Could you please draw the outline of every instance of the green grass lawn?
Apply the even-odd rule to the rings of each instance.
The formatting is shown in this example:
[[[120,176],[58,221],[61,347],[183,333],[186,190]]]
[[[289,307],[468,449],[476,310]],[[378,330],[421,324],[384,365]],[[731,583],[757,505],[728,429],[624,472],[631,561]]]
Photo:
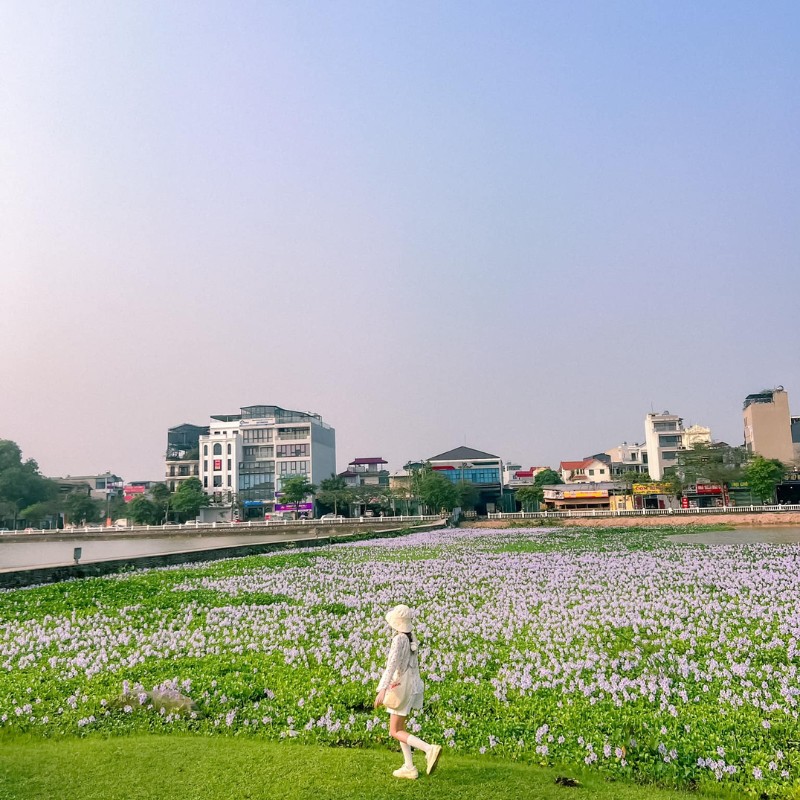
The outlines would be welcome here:
[[[423,773],[416,782],[393,779],[391,771],[403,762],[399,750],[337,748],[222,737],[141,735],[132,737],[43,740],[23,737],[6,739],[0,743],[0,799],[5,800],[115,800],[295,800],[301,798],[343,800],[421,797],[432,800],[510,800],[563,798],[609,800],[690,800],[701,795],[605,781],[596,773],[584,774],[572,769],[548,769],[485,758],[443,754],[438,771],[429,779]],[[577,778],[583,786],[566,788],[554,783],[557,776]],[[414,755],[419,768],[424,765],[422,753]]]

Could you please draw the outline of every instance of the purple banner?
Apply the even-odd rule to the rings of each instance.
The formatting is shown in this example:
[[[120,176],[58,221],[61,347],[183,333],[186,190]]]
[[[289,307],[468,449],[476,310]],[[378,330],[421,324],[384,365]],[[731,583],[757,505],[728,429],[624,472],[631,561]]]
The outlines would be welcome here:
[[[300,503],[296,508],[294,504],[285,504],[276,502],[274,506],[274,512],[293,512],[296,510],[303,512],[313,511],[313,502]]]

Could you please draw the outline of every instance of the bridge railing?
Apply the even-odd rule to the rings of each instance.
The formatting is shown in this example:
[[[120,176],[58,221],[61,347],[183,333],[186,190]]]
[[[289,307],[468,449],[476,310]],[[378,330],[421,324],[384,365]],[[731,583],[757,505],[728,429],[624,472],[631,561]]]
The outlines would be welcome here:
[[[489,519],[534,519],[579,518],[638,517],[661,516],[691,516],[778,512],[800,512],[800,505],[796,504],[792,505],[766,505],[732,506],[699,508],[658,509],[613,510],[601,509],[586,509],[560,510],[533,512],[497,512],[488,514]]]
[[[121,526],[115,525],[108,526],[100,525],[43,529],[27,528],[23,530],[10,530],[0,531],[0,536],[27,534],[57,534],[118,532],[129,533],[161,531],[175,533],[188,531],[193,532],[200,530],[239,531],[249,529],[296,527],[387,524],[435,522],[443,518],[438,515],[395,515],[397,516],[347,518],[309,519],[283,519],[232,521],[171,523],[160,525]]]

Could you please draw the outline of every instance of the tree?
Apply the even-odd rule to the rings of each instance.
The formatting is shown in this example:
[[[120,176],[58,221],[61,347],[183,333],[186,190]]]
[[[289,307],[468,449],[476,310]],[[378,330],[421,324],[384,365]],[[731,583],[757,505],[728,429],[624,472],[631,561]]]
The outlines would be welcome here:
[[[145,495],[138,495],[129,502],[126,507],[126,514],[135,524],[142,525],[160,525],[164,518],[164,510],[161,505]]]
[[[354,493],[342,477],[332,474],[329,478],[323,479],[316,494],[316,498],[319,503],[327,507],[331,507],[334,514],[338,514],[339,507],[345,508],[354,500]]]
[[[678,451],[678,463],[675,470],[685,484],[708,482],[723,485],[742,480],[745,472],[744,466],[749,458],[749,453],[742,447],[734,447],[721,443],[697,443],[690,449]]]
[[[776,459],[766,459],[759,455],[752,460],[745,471],[746,480],[752,492],[764,503],[774,500],[776,486],[783,480],[786,469],[783,463]]]
[[[474,510],[480,500],[480,493],[476,486],[472,483],[464,481],[460,481],[456,486],[457,492],[457,505],[464,510]]]
[[[0,440],[0,517],[12,519],[15,528],[22,509],[30,508],[37,504],[54,500],[58,494],[57,484],[41,475],[36,461],[32,459],[22,460],[21,451],[17,444],[9,440]]]
[[[65,515],[68,522],[77,525],[83,525],[98,522],[101,517],[101,510],[100,503],[94,500],[86,493],[80,490],[69,493],[65,499],[64,504]]]
[[[171,497],[171,502],[174,512],[183,520],[197,517],[201,508],[209,505],[210,501],[208,495],[204,492],[203,487],[199,479],[195,477],[191,477],[181,482],[177,489]]]
[[[283,480],[281,488],[283,502],[295,505],[295,517],[299,516],[299,505],[316,492],[317,487],[309,482],[306,476],[302,475],[296,475]]]
[[[640,484],[651,483],[652,479],[648,473],[640,473],[633,470],[628,470],[617,477],[615,481],[624,491],[628,495],[633,495],[633,484]]]
[[[168,522],[169,518],[170,509],[172,501],[172,495],[169,490],[168,486],[164,483],[158,483],[150,488],[149,493],[150,498],[159,510],[160,514],[158,522]]]
[[[58,527],[58,519],[63,506],[63,501],[57,494],[50,499],[41,501],[33,504],[23,509],[20,513],[20,517],[30,524],[43,527],[45,521],[48,522],[49,527]]]
[[[547,468],[537,473],[534,479],[534,485],[540,487],[547,485],[558,485],[563,483],[562,477],[557,471]]]
[[[450,511],[459,503],[458,490],[455,484],[447,478],[435,471],[431,470],[424,472],[419,483],[419,496],[425,505],[437,512],[443,509]]]
[[[544,495],[544,491],[542,487],[535,484],[524,486],[516,490],[515,497],[522,505],[523,510],[527,511],[531,510],[530,506],[534,506],[535,511],[539,504],[543,499]]]

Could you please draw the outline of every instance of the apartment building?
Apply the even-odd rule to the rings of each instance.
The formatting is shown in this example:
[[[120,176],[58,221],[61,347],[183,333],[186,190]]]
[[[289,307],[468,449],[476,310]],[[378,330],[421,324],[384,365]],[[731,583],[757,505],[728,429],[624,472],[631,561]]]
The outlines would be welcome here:
[[[774,389],[748,395],[743,404],[744,439],[747,451],[772,459],[777,459],[787,464],[792,463],[795,457],[792,432],[792,420],[789,409],[788,393],[780,386]]]
[[[319,414],[284,409],[273,405],[255,405],[241,408],[238,414],[212,415],[208,434],[200,437],[200,476],[204,489],[216,504],[241,506],[245,517],[255,517],[281,510],[280,495],[282,482],[290,477],[300,475],[315,484],[335,473],[335,430],[323,421]],[[313,509],[310,500],[301,510],[306,511]]]
[[[184,423],[168,429],[166,454],[165,459],[165,481],[170,491],[176,491],[182,482],[192,477],[199,478],[199,439],[201,435],[207,435],[209,431],[209,426],[199,426],[188,423]]]
[[[661,480],[666,469],[676,465],[678,457],[678,451],[683,445],[683,418],[666,411],[662,413],[649,413],[645,419],[645,440],[648,459],[648,473],[653,480]]]

